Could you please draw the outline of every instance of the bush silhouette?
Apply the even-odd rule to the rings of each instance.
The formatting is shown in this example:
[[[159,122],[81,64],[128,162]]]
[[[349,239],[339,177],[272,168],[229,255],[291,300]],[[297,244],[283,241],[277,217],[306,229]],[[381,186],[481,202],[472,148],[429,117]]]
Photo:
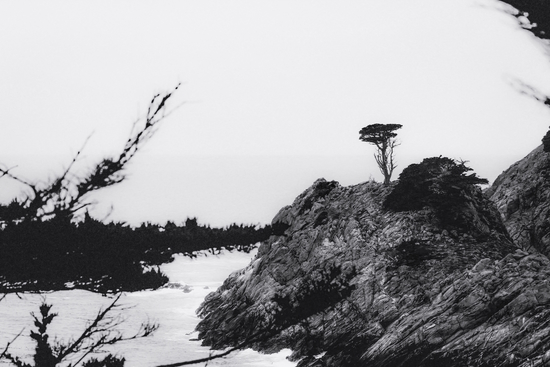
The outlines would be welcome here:
[[[476,185],[489,183],[486,179],[480,178],[474,173],[468,173],[473,170],[467,166],[464,161],[458,161],[450,158],[440,157],[425,158],[420,164],[412,164],[403,170],[396,185],[384,200],[384,207],[389,210],[398,211],[419,210],[426,207],[433,208],[443,225],[465,225],[458,220],[458,214],[463,206],[475,196],[478,189]]]

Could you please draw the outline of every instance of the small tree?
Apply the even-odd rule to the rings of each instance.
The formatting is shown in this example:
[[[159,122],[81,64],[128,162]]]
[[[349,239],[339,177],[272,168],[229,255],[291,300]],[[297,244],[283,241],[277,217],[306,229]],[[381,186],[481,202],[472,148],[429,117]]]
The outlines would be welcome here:
[[[32,314],[36,331],[31,331],[30,336],[36,344],[32,365],[9,353],[9,346],[22,334],[20,333],[9,343],[5,347],[0,355],[0,359],[4,359],[17,367],[55,367],[63,364],[70,360],[69,367],[82,365],[84,367],[123,367],[125,359],[110,354],[102,359],[87,358],[94,354],[103,352],[103,348],[124,341],[147,337],[158,329],[158,324],[142,323],[137,332],[131,335],[125,335],[118,329],[124,320],[121,314],[112,315],[113,311],[124,310],[117,304],[123,294],[118,294],[110,305],[99,311],[93,321],[89,322],[85,329],[77,338],[71,339],[67,342],[61,342],[56,339],[49,341],[48,328],[57,314],[50,312],[52,307],[44,301],[40,307],[40,316]]]
[[[481,189],[477,186],[489,183],[486,179],[479,177],[474,173],[467,173],[473,170],[463,161],[440,156],[424,159],[420,164],[412,164],[405,168],[400,175],[398,183],[386,197],[384,201],[384,208],[396,211],[420,210],[427,206],[433,208],[441,224],[467,228],[470,224],[471,215],[468,206],[475,201],[482,199]]]
[[[78,151],[66,169],[51,181],[33,183],[13,174],[11,168],[0,165],[0,178],[8,177],[24,185],[27,189],[23,199],[14,199],[8,206],[0,205],[0,231],[5,231],[7,226],[23,224],[51,223],[55,220],[67,223],[86,207],[93,204],[88,195],[98,190],[115,185],[124,180],[127,166],[134,156],[154,134],[162,121],[172,112],[166,111],[169,100],[179,87],[179,83],[174,89],[166,93],[154,95],[144,118],[135,121],[128,139],[119,154],[113,157],[103,159],[86,174],[81,176],[73,172],[74,165],[80,156],[82,149]],[[159,326],[145,322],[135,334],[128,336],[117,330],[123,320],[122,316],[114,316],[110,314],[118,308],[117,301],[121,298],[120,293],[109,306],[99,311],[95,319],[88,324],[80,336],[65,343],[50,340],[47,329],[57,315],[50,312],[52,306],[44,302],[40,307],[40,316],[32,314],[37,329],[31,332],[30,337],[36,344],[33,364],[26,363],[9,351],[11,344],[20,336],[22,331],[0,351],[0,360],[5,360],[17,367],[54,367],[65,363],[71,357],[73,361],[68,366],[101,367],[122,367],[125,359],[110,355],[101,360],[93,358],[86,361],[90,355],[101,351],[103,347],[115,344],[121,341],[130,340],[150,336]],[[57,233],[59,240],[53,243],[63,242],[63,232]],[[47,253],[52,249],[46,249],[42,253]],[[5,299],[5,294],[0,299]]]
[[[394,132],[401,128],[402,124],[372,124],[362,128],[359,132],[361,141],[367,142],[376,146],[377,151],[374,155],[376,161],[384,177],[384,185],[388,185],[394,170],[397,167],[394,161],[394,148],[399,145],[396,139],[397,133]]]
[[[180,85],[179,83],[174,89],[168,92],[154,95],[150,102],[146,115],[134,122],[130,135],[118,156],[104,158],[98,163],[86,174],[81,176],[72,172],[73,167],[79,158],[86,143],[75,155],[65,171],[49,182],[30,182],[12,173],[12,169],[0,164],[0,178],[7,177],[17,181],[25,186],[28,190],[23,199],[15,199],[7,206],[0,210],[0,224],[13,222],[28,221],[41,221],[53,218],[66,218],[71,219],[79,212],[93,203],[89,199],[90,194],[98,190],[118,184],[125,179],[125,171],[128,164],[145,143],[152,138],[161,123],[173,110],[166,111],[168,102]]]

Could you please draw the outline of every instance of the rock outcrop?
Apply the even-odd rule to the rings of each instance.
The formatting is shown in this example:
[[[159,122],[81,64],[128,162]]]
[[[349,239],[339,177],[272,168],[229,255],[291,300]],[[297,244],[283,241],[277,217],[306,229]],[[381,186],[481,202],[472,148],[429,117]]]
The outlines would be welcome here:
[[[492,205],[479,194],[474,204],[468,205],[469,216],[480,224],[475,229],[442,227],[433,210],[428,207],[417,211],[396,212],[383,209],[383,200],[393,188],[370,182],[348,187],[321,179],[299,196],[292,205],[282,209],[272,221],[277,234],[261,245],[255,259],[243,270],[233,273],[216,292],[210,294],[197,312],[203,319],[197,328],[203,343],[217,349],[233,346],[246,345],[267,352],[290,347],[299,366],[416,366],[541,366],[550,364],[550,260],[540,253],[530,254],[515,247]]]
[[[517,246],[529,252],[539,252],[550,256],[550,153],[545,153],[541,145],[524,158],[514,164],[500,175],[486,193],[495,204],[511,237]]]

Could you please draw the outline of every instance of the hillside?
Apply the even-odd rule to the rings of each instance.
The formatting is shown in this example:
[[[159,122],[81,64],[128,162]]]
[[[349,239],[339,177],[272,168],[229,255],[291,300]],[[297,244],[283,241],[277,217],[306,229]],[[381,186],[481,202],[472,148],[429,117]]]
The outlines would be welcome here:
[[[494,206],[476,187],[469,191],[463,204],[451,215],[462,218],[466,225],[456,226],[443,225],[433,208],[396,212],[384,208],[383,202],[393,187],[370,182],[348,187],[320,179],[299,196],[293,204],[282,209],[273,220],[274,236],[261,245],[257,256],[248,267],[232,274],[218,290],[208,296],[198,312],[203,319],[198,328],[203,343],[218,349],[243,343],[266,352],[272,352],[288,346],[294,351],[292,358],[302,366],[536,366],[550,362],[550,325],[547,321],[550,315],[550,260],[540,253],[529,253],[515,247]]]
[[[494,203],[499,211],[511,237],[519,247],[530,252],[540,252],[546,255],[550,255],[550,207],[550,156],[543,151],[542,145],[531,152],[523,159],[517,162],[497,177],[492,187],[487,190],[487,194]]]

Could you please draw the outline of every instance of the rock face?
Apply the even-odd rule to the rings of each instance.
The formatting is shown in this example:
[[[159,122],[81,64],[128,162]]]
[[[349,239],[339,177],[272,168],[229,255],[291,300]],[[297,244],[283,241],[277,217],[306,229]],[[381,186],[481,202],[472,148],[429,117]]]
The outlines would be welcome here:
[[[487,190],[487,194],[494,203],[499,211],[511,237],[518,247],[530,252],[539,252],[550,256],[550,153],[545,153],[541,145],[524,158],[513,165],[499,176],[491,187]]]
[[[543,366],[550,362],[550,306],[550,262],[546,256],[518,250],[512,243],[495,210],[479,195],[480,201],[468,206],[470,216],[484,225],[474,231],[442,227],[430,208],[417,211],[398,212],[384,210],[382,202],[392,188],[373,183],[345,187],[321,179],[299,196],[292,205],[282,209],[272,221],[277,234],[261,245],[256,258],[243,270],[233,273],[218,290],[208,296],[198,312],[203,319],[197,328],[204,344],[217,348],[245,345],[268,352],[290,347],[299,366],[332,366]]]

